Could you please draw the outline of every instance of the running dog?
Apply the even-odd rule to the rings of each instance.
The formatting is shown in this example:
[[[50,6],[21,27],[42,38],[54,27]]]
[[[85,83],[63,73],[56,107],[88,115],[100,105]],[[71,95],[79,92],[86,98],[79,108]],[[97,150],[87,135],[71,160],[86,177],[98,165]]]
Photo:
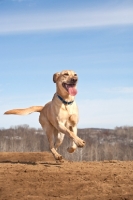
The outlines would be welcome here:
[[[62,156],[57,152],[57,148],[60,146],[63,141],[64,137],[64,135],[67,135],[71,140],[71,144],[67,149],[68,153],[73,153],[76,149],[78,147],[84,147],[85,143],[85,141],[84,141],[77,136],[78,111],[78,110],[74,97],[77,93],[77,87],[78,77],[76,73],[74,71],[70,70],[63,70],[62,72],[56,73],[53,76],[53,82],[56,83],[56,92],[53,97],[52,101],[48,102],[46,105],[42,106],[34,106],[24,109],[15,109],[7,111],[3,114],[9,114],[26,115],[35,112],[40,112],[39,121],[43,129],[47,136],[49,143],[50,149],[55,158],[56,161],[60,161],[62,160]]]

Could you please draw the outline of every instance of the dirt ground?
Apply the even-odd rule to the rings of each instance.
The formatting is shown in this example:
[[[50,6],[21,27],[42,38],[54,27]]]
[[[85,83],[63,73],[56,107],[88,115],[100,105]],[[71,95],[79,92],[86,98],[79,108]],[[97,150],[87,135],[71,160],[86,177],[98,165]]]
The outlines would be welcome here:
[[[46,152],[42,153],[0,153],[0,200],[53,200],[51,199],[60,200],[58,199],[74,200],[133,200],[133,161],[124,162],[120,161],[89,162],[72,162],[66,161],[60,165],[55,163],[51,153]]]

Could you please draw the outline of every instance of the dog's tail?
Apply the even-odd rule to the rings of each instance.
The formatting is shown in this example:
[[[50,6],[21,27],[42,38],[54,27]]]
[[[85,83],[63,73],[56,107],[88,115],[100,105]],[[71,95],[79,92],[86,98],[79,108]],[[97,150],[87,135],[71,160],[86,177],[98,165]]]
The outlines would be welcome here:
[[[30,114],[34,112],[41,112],[41,111],[43,108],[43,106],[33,106],[28,108],[22,109],[16,109],[10,110],[5,112],[4,114],[11,114],[22,115],[26,115]]]

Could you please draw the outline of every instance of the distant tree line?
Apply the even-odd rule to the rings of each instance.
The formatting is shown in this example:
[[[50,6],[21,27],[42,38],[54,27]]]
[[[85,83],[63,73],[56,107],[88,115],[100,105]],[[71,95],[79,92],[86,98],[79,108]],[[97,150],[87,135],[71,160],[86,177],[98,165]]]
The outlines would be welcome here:
[[[125,126],[126,127],[117,127],[114,129],[78,129],[78,136],[85,140],[86,144],[85,148],[77,148],[76,152],[70,155],[66,150],[69,145],[69,138],[65,137],[63,144],[59,147],[58,152],[62,154],[65,159],[75,161],[92,161],[115,160],[133,160],[133,127],[129,127]],[[38,152],[49,151],[49,145],[47,140],[47,136],[43,133],[42,129],[31,128],[27,125],[23,125],[21,126],[11,127],[8,129],[0,129],[0,152]]]

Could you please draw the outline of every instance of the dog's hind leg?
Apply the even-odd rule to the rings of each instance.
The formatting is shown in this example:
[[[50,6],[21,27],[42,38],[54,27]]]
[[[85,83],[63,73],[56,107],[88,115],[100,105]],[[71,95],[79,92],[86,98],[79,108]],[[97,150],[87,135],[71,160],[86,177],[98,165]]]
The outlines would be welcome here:
[[[47,136],[49,142],[49,146],[51,151],[53,155],[56,160],[61,161],[62,160],[62,156],[56,151],[54,144],[54,135],[56,134],[57,130],[47,121],[46,123],[45,121],[45,126],[43,126],[43,129]]]

